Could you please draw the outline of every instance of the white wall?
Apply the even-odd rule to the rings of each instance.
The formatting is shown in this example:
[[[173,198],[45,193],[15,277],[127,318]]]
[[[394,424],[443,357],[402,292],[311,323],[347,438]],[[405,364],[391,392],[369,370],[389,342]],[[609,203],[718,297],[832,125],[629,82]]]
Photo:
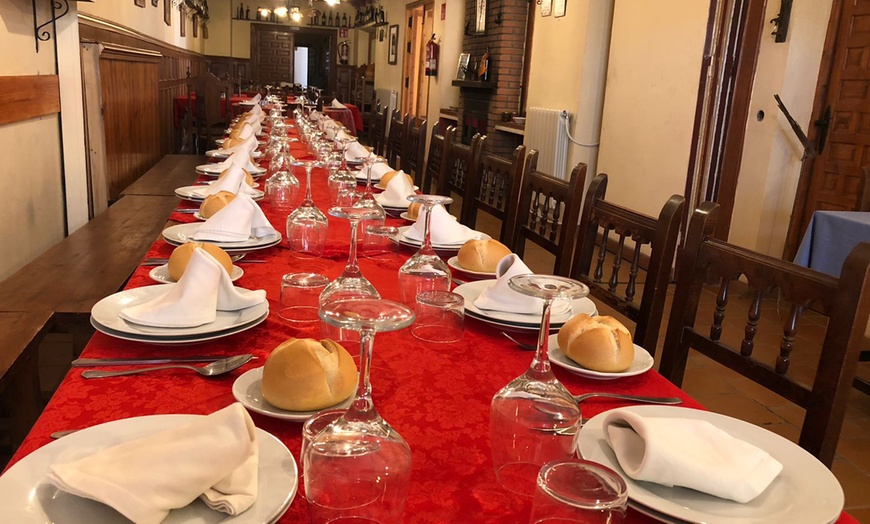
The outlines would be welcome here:
[[[204,41],[201,30],[197,38],[193,38],[192,23],[189,18],[183,21],[186,25],[186,37],[182,38],[180,32],[181,15],[177,8],[172,9],[171,27],[164,23],[164,5],[161,1],[158,7],[153,7],[150,1],[146,1],[145,8],[137,7],[132,0],[112,0],[110,1],[82,2],[78,4],[78,12],[96,16],[116,23],[166,43],[195,52],[203,53],[204,47]]]
[[[0,180],[3,186],[3,204],[0,208],[0,237],[8,248],[0,260],[0,279],[6,277],[62,239],[64,234],[64,204],[62,191],[61,159],[58,115],[50,115],[25,121],[0,126]],[[3,51],[3,58],[0,62],[0,76],[13,76],[55,74],[54,41],[41,42],[39,54],[35,51],[32,8],[30,0],[0,0],[0,47]],[[46,20],[48,16],[46,3],[39,11],[40,21]]]

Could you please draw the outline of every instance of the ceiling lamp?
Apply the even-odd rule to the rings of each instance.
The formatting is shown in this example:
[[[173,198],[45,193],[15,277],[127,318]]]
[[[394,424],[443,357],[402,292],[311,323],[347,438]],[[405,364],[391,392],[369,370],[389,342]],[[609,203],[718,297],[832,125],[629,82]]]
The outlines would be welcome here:
[[[326,4],[330,6],[331,7],[333,7],[339,4],[340,2],[340,0],[325,0]]]
[[[294,22],[301,22],[302,18],[302,13],[299,7],[295,6],[290,9],[290,19]]]
[[[269,17],[271,13],[270,9],[269,9],[265,7],[260,7],[259,6],[258,11],[261,16],[261,17],[265,18]]]
[[[275,15],[279,17],[283,17],[287,16],[289,9],[285,6],[280,6],[274,9],[274,11]]]

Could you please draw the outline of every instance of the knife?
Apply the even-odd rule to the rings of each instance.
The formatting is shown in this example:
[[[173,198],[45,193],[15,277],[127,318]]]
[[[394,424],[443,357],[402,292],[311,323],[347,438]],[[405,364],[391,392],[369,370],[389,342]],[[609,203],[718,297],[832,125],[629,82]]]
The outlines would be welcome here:
[[[72,361],[71,366],[76,367],[103,366],[132,365],[155,364],[180,363],[211,362],[226,358],[226,356],[192,356],[190,357],[141,358],[80,358]]]

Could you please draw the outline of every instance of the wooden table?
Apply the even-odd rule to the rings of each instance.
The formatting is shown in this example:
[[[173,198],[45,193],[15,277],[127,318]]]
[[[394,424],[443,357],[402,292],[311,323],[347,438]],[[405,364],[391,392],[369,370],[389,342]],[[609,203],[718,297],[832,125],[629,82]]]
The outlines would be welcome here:
[[[142,176],[121,192],[122,196],[136,195],[153,196],[175,196],[174,190],[179,187],[192,185],[197,177],[194,168],[198,165],[205,164],[208,160],[206,156],[192,155],[167,155]]]

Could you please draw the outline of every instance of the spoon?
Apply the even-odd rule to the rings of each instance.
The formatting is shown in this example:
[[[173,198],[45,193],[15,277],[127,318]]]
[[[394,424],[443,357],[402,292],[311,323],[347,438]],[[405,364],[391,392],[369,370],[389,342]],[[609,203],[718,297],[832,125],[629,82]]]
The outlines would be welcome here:
[[[206,377],[212,377],[221,375],[237,369],[253,358],[252,354],[243,354],[215,361],[207,365],[200,367],[185,365],[168,365],[119,371],[111,371],[89,370],[83,372],[81,377],[88,378],[101,378],[144,373],[153,371],[176,368],[190,369]]]
[[[527,343],[520,342],[507,333],[503,331],[499,332],[507,338],[524,350],[530,351],[534,351],[538,348],[535,345]]]

